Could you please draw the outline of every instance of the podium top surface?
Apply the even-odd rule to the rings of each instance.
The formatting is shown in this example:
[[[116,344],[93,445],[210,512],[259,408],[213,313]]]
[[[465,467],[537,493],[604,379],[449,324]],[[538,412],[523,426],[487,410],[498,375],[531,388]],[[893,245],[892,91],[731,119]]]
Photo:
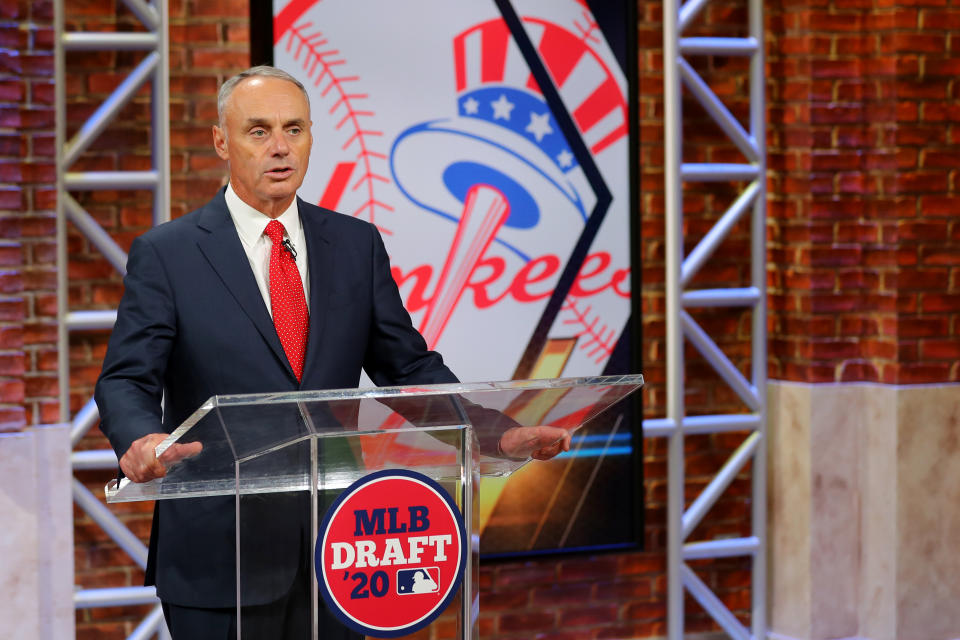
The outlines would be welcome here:
[[[169,466],[166,477],[139,485],[126,479],[108,484],[106,497],[110,502],[250,493],[307,490],[313,482],[321,489],[343,488],[362,475],[384,468],[412,468],[437,478],[460,478],[467,455],[481,475],[504,477],[530,461],[503,457],[498,448],[500,436],[509,428],[545,425],[559,427],[573,432],[642,386],[643,377],[630,375],[391,387],[214,396],[204,403],[156,448],[162,461],[188,451],[190,455]]]

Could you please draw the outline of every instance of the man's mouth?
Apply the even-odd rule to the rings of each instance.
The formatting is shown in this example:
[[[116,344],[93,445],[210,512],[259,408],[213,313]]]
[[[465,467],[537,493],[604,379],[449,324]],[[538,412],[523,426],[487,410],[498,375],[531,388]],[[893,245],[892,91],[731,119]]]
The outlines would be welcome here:
[[[287,166],[270,169],[265,174],[276,179],[284,179],[288,177],[294,173],[294,168]]]

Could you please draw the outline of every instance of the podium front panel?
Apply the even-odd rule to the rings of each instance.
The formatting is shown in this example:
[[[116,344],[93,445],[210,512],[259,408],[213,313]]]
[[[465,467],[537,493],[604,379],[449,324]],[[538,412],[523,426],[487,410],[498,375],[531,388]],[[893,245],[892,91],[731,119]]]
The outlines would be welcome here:
[[[319,583],[315,553],[326,513],[362,482],[403,472],[418,474],[450,496],[450,509],[462,517],[462,583],[449,599],[438,600],[447,613],[436,619],[424,614],[425,628],[417,630],[417,637],[476,639],[479,607],[476,583],[479,542],[476,492],[480,475],[505,477],[531,461],[526,455],[507,457],[500,449],[501,436],[512,428],[548,425],[574,431],[643,385],[641,375],[379,388],[212,397],[157,447],[157,455],[169,465],[166,477],[138,485],[125,479],[107,484],[107,502],[233,496],[235,511],[235,561],[238,638],[289,637],[295,639],[340,637],[352,623],[349,601],[345,610],[320,605],[335,595],[328,566],[323,568],[324,587]],[[397,602],[412,603],[450,573],[431,566],[375,567],[369,561],[365,567],[353,565],[340,578],[357,582],[356,598],[373,600],[395,594]],[[357,521],[366,545],[377,543],[379,518],[393,517],[372,509]],[[403,637],[409,635],[388,629],[367,633],[368,637]],[[386,557],[386,542],[373,550],[375,557]],[[408,557],[416,556],[416,544],[408,541]],[[422,524],[422,517],[411,510],[409,520]],[[277,619],[291,626],[279,635]],[[371,550],[356,543],[355,556]],[[439,552],[438,563],[448,559]],[[391,553],[401,554],[395,544]]]
[[[341,431],[310,438],[299,438],[236,461],[236,526],[237,638],[245,640],[278,637],[293,640],[323,638],[404,637],[415,632],[453,640],[476,637],[476,606],[462,606],[477,603],[476,505],[473,451],[477,448],[472,430],[467,424],[440,428],[428,427],[413,434],[429,436],[414,449],[403,441],[411,428],[372,432]],[[341,506],[341,516],[365,529],[345,554],[343,542],[335,550],[328,541],[328,552],[338,552],[336,579],[348,587],[344,608],[329,604],[318,579],[316,554],[320,551],[324,528],[344,490],[377,475],[395,473],[381,464],[384,457],[405,456],[407,464],[403,471],[424,475],[445,490],[463,522],[460,553],[465,557],[460,579],[435,619],[406,633],[388,627],[396,623],[390,619],[384,632],[360,627],[381,624],[374,618],[363,618],[379,606],[415,605],[440,589],[418,595],[400,583],[406,576],[408,585],[419,569],[429,584],[439,567],[411,561],[408,540],[398,537],[412,524],[402,509],[389,509],[389,504],[402,503],[400,496],[392,496],[385,512],[371,509],[360,517]],[[306,479],[286,482],[287,489],[272,492],[250,491],[268,476]],[[436,550],[426,541],[415,547],[421,561],[436,557],[427,555]],[[282,635],[268,635],[268,631],[282,628]],[[316,417],[305,416],[308,423]]]

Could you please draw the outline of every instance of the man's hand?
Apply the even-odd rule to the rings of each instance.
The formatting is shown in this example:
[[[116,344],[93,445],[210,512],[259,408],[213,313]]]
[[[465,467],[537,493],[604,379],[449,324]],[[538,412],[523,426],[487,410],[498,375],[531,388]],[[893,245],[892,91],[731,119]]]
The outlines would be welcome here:
[[[523,459],[530,457],[540,460],[549,460],[563,451],[569,451],[571,440],[571,432],[559,427],[545,426],[534,426],[532,427],[515,427],[507,430],[501,437],[499,445],[502,453],[510,458]]]
[[[119,460],[120,467],[126,477],[137,483],[141,483],[165,476],[168,467],[183,459],[197,455],[202,449],[202,444],[198,442],[183,444],[173,443],[158,459],[155,454],[155,448],[169,436],[165,433],[148,434],[134,441],[127,451]]]

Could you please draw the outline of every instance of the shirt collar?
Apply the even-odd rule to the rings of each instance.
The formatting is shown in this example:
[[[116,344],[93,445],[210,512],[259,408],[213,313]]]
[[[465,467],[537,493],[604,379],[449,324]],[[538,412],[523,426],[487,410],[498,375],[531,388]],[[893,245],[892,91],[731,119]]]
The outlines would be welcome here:
[[[228,210],[244,245],[252,247],[263,234],[266,226],[271,219],[242,200],[232,188],[232,184],[228,184],[225,193],[225,198]],[[301,232],[301,225],[298,212],[297,198],[295,197],[288,208],[276,219],[284,225],[287,237],[295,241],[299,239]]]

